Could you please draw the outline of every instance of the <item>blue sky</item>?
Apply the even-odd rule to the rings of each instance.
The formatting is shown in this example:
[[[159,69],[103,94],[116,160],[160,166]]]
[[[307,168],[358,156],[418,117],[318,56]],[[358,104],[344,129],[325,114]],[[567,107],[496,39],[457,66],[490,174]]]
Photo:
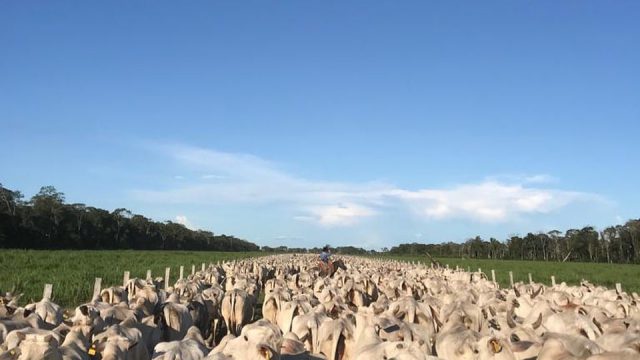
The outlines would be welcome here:
[[[190,227],[237,235],[262,245],[315,246],[326,243],[378,248],[405,242],[462,241],[477,234],[503,239],[510,234],[594,225],[601,227],[640,217],[638,133],[640,129],[640,4],[636,1],[358,2],[295,1],[269,2],[33,2],[1,2],[0,7],[0,125],[2,142],[0,182],[31,196],[43,185],[53,185],[66,194],[68,202],[81,202],[109,209],[124,207],[157,220],[182,221]]]

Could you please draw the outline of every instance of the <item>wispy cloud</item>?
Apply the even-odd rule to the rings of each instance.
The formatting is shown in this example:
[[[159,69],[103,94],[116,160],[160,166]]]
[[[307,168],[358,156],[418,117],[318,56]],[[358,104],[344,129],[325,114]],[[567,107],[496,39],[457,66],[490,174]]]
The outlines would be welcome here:
[[[224,176],[216,174],[205,174],[200,177],[203,179],[223,179],[224,177]]]
[[[289,206],[296,215],[295,220],[310,222],[326,227],[349,226],[384,213],[387,208],[399,205],[421,218],[432,221],[455,218],[467,219],[482,222],[505,222],[525,215],[550,213],[575,202],[582,201],[592,202],[601,199],[596,195],[550,188],[542,186],[556,180],[552,176],[544,174],[528,176],[524,175],[503,175],[487,178],[477,183],[462,184],[447,188],[404,189],[387,183],[373,182],[364,183],[334,182],[308,179],[296,176],[271,162],[249,154],[236,154],[186,146],[163,146],[155,149],[174,160],[178,170],[208,175],[194,176],[203,180],[216,178],[215,182],[206,181],[194,182],[168,189],[132,191],[136,198],[149,202],[183,204],[193,203],[282,204]]]
[[[552,175],[546,174],[516,174],[510,173],[508,174],[498,174],[486,177],[484,181],[491,182],[520,183],[521,184],[546,184],[555,183],[559,180]]]
[[[308,208],[308,212],[312,215],[305,218],[312,221],[313,221],[321,225],[328,226],[343,226],[352,225],[364,218],[372,216],[376,214],[376,211],[369,207],[353,203],[347,203],[349,204],[344,204],[321,206],[313,206]]]

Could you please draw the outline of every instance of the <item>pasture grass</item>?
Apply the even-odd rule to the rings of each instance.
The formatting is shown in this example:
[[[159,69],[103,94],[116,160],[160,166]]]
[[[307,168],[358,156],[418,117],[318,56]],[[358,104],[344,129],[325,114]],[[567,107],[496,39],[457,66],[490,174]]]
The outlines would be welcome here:
[[[45,283],[53,284],[53,301],[68,309],[90,300],[95,278],[102,277],[102,287],[121,285],[124,271],[130,271],[130,277],[144,278],[148,269],[152,271],[152,277],[164,277],[165,267],[171,267],[170,279],[173,284],[179,276],[179,267],[184,266],[185,276],[190,274],[192,264],[199,270],[203,262],[207,264],[221,261],[266,255],[259,252],[204,252],[188,251],[80,250],[0,250],[0,292],[14,291],[25,294],[19,303],[23,305],[33,300],[40,301]],[[528,282],[528,273],[531,273],[534,281],[551,285],[550,277],[554,275],[558,284],[564,282],[574,285],[585,279],[595,284],[613,288],[617,282],[621,283],[624,290],[630,292],[640,292],[640,265],[589,263],[565,263],[537,261],[437,258],[443,265],[448,264],[453,270],[457,266],[475,271],[479,268],[491,279],[491,269],[496,270],[496,279],[503,288],[509,285],[509,271],[513,271],[515,282],[521,281]],[[409,262],[414,261],[429,262],[425,256],[387,255],[382,258],[393,259]]]
[[[222,261],[264,255],[259,252],[212,252],[178,251],[92,250],[11,250],[1,249],[0,254],[0,292],[4,293],[13,289],[18,293],[24,293],[19,304],[24,305],[32,300],[38,301],[42,298],[44,285],[48,283],[53,284],[53,301],[66,308],[71,308],[91,300],[95,278],[102,277],[102,288],[122,284],[124,271],[130,271],[130,278],[145,278],[147,269],[151,270],[153,277],[164,277],[166,267],[170,267],[170,280],[172,284],[178,279],[180,266],[184,266],[185,277],[191,273],[192,265],[196,265],[196,271],[200,270],[202,263],[208,264]]]
[[[555,276],[557,285],[564,281],[570,285],[577,285],[584,279],[594,284],[614,288],[616,283],[621,283],[624,292],[640,292],[640,265],[624,264],[591,263],[569,262],[562,263],[549,261],[490,260],[482,259],[437,258],[443,265],[447,264],[454,269],[458,266],[465,270],[476,271],[480,268],[491,280],[491,269],[496,271],[496,280],[502,288],[509,286],[509,271],[513,272],[514,282],[520,281],[528,283],[528,273],[532,274],[533,281],[551,285],[551,275]],[[429,259],[425,256],[384,255],[388,258],[409,262],[418,261],[429,264]]]

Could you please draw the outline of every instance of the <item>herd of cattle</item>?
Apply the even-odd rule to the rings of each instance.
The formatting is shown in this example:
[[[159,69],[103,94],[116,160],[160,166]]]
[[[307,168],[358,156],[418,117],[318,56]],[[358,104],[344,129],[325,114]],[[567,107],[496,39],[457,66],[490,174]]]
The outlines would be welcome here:
[[[162,279],[130,279],[125,285],[105,288],[91,301],[68,312],[47,299],[20,307],[17,296],[7,293],[0,298],[0,359],[121,359],[134,360],[157,359],[175,360],[216,359],[358,359],[490,359],[589,360],[640,359],[640,297],[584,282],[577,286],[516,283],[512,288],[501,289],[482,273],[461,271],[418,264],[345,257],[346,270],[339,269],[331,276],[322,276],[312,255],[280,255],[213,265],[165,288]]]

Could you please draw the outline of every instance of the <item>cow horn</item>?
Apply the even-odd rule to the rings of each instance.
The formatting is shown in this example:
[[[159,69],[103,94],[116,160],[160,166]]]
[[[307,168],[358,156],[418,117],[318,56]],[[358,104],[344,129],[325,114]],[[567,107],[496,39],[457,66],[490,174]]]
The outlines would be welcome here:
[[[507,313],[507,322],[510,328],[515,328],[517,325],[513,318],[513,311],[511,308]]]
[[[540,286],[537,291],[534,292],[530,297],[531,299],[535,299],[535,297],[536,297],[542,292],[543,288],[543,286]]]
[[[539,328],[542,323],[543,318],[542,317],[542,313],[540,313],[537,320],[532,324],[532,326],[534,330],[538,328]]]

